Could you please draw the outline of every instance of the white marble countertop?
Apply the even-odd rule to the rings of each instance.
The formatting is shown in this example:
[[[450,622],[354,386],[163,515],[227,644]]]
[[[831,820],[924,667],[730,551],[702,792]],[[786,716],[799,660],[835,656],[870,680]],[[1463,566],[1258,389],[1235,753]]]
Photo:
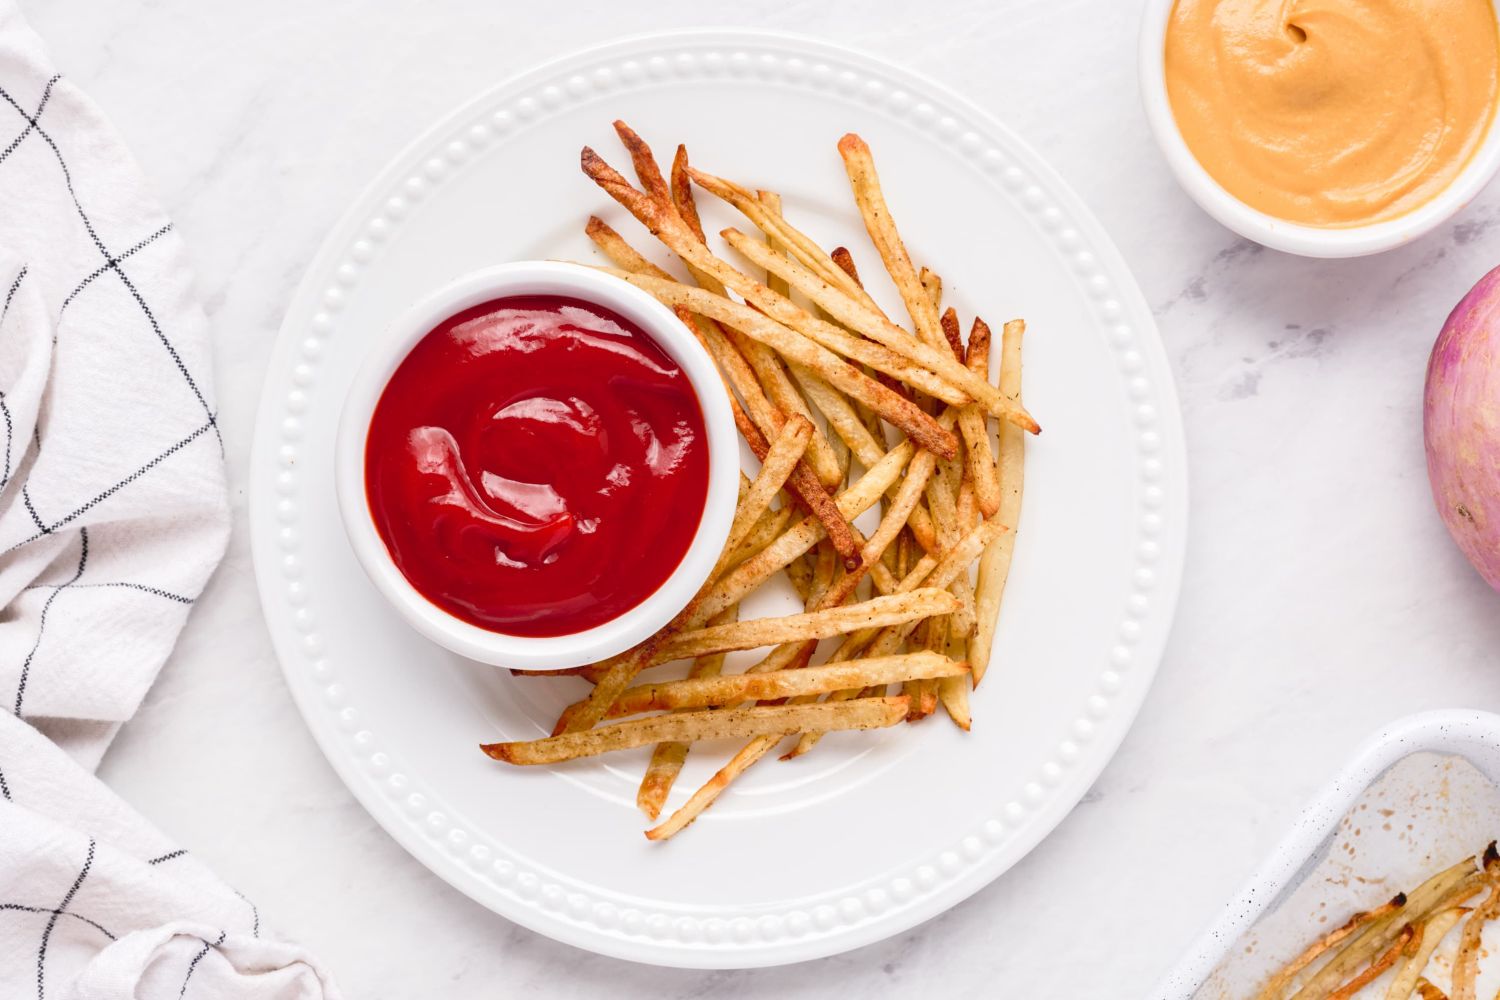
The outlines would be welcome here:
[[[878,0],[857,17],[841,4],[575,1],[563,6],[444,0],[382,2],[33,0],[24,6],[64,71],[88,90],[124,134],[191,248],[218,338],[218,379],[237,521],[229,555],[146,705],[105,761],[101,774],[124,796],[258,903],[269,924],[320,953],[354,998],[623,996],[752,998],[834,994],[1139,998],[1278,839],[1306,799],[1372,730],[1405,713],[1436,707],[1500,708],[1500,601],[1464,563],[1431,508],[1420,441],[1420,399],[1426,355],[1448,309],[1500,256],[1500,188],[1424,241],[1374,259],[1318,263],[1265,251],[1239,240],[1200,213],[1169,177],[1138,108],[1135,65],[1136,4],[1098,0],[1005,0],[924,5]],[[1091,205],[1126,255],[1156,312],[1179,381],[1191,459],[1193,513],[1187,574],[1174,636],[1151,698],[1119,754],[1075,813],[1023,863],[955,910],[903,936],[835,959],[774,970],[718,973],[654,970],[584,954],[521,929],[471,903],[415,863],[370,820],[324,762],[287,695],[259,614],[244,528],[246,463],[264,368],[286,301],[325,232],[366,178],[435,117],[482,88],[542,59],[625,34],[667,27],[738,24],[782,28],[843,41],[925,72],[983,103],[1040,149]]]

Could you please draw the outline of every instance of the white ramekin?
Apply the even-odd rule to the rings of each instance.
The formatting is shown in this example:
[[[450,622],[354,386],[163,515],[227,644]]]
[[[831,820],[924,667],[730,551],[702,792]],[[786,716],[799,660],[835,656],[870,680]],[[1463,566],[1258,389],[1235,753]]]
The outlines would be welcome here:
[[[416,303],[375,339],[345,398],[335,450],[336,491],[342,520],[358,562],[379,591],[415,629],[434,642],[465,657],[495,665],[538,670],[560,669],[597,661],[629,648],[664,626],[695,595],[715,563],[728,536],[738,492],[739,444],[725,390],[712,360],[674,313],[643,291],[617,278],[579,265],[557,262],[523,262],[494,266],[463,276]],[[457,312],[501,297],[535,294],[576,297],[609,308],[639,325],[681,366],[694,388],[702,409],[709,451],[709,479],[705,509],[689,549],[670,577],[644,601],[612,620],[582,632],[554,637],[521,637],[486,630],[447,613],[418,592],[398,569],[373,522],[366,495],[364,459],[368,428],[376,403],[394,370],[423,336]]]
[[[1500,129],[1493,121],[1482,145],[1458,177],[1433,199],[1398,218],[1361,226],[1331,228],[1301,225],[1273,217],[1248,206],[1218,184],[1191,153],[1176,124],[1167,95],[1164,65],[1164,50],[1167,25],[1175,0],[1146,0],[1139,47],[1139,75],[1142,99],[1148,122],[1171,169],[1190,196],[1213,218],[1246,238],[1277,250],[1313,257],[1336,258],[1367,255],[1400,246],[1431,231],[1461,210],[1482,190],[1500,168]]]

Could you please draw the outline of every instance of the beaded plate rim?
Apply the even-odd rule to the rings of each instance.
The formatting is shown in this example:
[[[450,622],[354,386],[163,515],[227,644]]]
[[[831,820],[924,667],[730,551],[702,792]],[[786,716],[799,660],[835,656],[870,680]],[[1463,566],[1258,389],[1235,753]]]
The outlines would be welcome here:
[[[1073,807],[1108,762],[1141,706],[1163,653],[1181,581],[1187,510],[1185,443],[1171,373],[1152,315],[1117,250],[1081,201],[1033,150],[991,116],[937,84],[871,56],[799,36],[759,31],[689,31],[639,36],[569,55],[501,83],[447,116],[394,159],[336,225],[310,266],[281,326],[263,392],[252,453],[250,508],[253,558],[265,617],[287,682],[312,733],[340,777],[382,827],[437,875],[493,911],[546,935],[605,955],[663,965],[710,968],[767,966],[831,955],[890,936],[936,915],[983,887],[1035,847]],[[298,552],[299,447],[307,396],[349,290],[417,202],[475,154],[582,99],[699,79],[740,78],[835,93],[902,120],[945,146],[1033,220],[1034,225],[1070,262],[1080,295],[1108,335],[1135,419],[1135,566],[1115,642],[1103,655],[1095,687],[1038,773],[1004,798],[999,812],[910,870],[857,892],[737,915],[603,897],[517,862],[504,846],[456,821],[383,749],[379,736],[363,724],[320,635]],[[1104,745],[1084,761],[1083,743]]]

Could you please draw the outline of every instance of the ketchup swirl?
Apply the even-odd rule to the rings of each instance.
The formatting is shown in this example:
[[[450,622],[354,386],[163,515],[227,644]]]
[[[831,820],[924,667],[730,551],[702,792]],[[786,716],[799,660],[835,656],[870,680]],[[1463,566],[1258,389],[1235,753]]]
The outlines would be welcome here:
[[[394,371],[374,411],[366,443],[366,490],[373,522],[396,563],[413,587],[439,607],[482,628],[509,634],[538,637],[575,633],[602,624],[644,601],[669,577],[691,545],[707,499],[708,453],[701,406],[686,374],[643,330],[615,312],[581,300],[554,296],[520,296],[494,300],[455,315],[425,336]]]

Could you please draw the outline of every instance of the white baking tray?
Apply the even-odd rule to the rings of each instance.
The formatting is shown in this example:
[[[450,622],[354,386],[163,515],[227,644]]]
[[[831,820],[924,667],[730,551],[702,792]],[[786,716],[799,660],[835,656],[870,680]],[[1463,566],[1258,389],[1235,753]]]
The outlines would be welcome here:
[[[1343,921],[1353,911],[1377,905],[1500,836],[1500,715],[1474,711],[1435,711],[1398,720],[1369,741],[1302,814],[1292,831],[1151,995],[1162,1000],[1241,1000],[1254,994],[1269,973],[1300,950],[1307,941]],[[1481,962],[1480,996],[1491,996],[1500,982],[1500,962]],[[1433,960],[1441,971],[1459,936],[1451,934]],[[1433,980],[1444,987],[1447,973],[1438,971]],[[1492,925],[1488,943],[1500,936]]]

